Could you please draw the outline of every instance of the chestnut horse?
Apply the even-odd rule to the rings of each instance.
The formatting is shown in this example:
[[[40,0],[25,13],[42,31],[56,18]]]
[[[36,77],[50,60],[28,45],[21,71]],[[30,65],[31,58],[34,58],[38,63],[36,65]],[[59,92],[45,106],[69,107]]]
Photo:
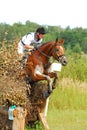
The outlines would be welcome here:
[[[49,95],[55,87],[56,81],[58,77],[57,78],[57,73],[55,72],[50,72],[48,71],[50,67],[50,65],[51,65],[49,61],[50,57],[52,57],[63,65],[65,66],[67,63],[66,56],[65,58],[64,51],[65,50],[64,47],[61,45],[64,43],[64,39],[63,39],[59,41],[58,42],[58,38],[55,38],[57,39],[53,42],[48,42],[43,44],[35,50],[33,52],[28,58],[27,60],[25,69],[27,77],[30,77],[28,78],[30,83],[30,84],[41,80],[47,80],[48,84],[48,89],[46,93],[48,94],[46,95]],[[52,78],[54,78],[53,82],[52,79]]]

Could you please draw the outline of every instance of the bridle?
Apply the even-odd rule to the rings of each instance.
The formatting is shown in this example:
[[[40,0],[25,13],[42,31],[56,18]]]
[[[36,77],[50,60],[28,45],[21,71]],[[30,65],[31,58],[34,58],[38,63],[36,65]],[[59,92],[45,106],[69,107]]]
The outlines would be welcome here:
[[[34,52],[36,50],[41,54],[47,58],[48,58],[48,63],[43,65],[45,66],[43,67],[47,67],[50,63],[49,61],[51,53],[54,52],[55,56],[55,59],[60,62],[62,61],[65,55],[64,54],[62,55],[58,55],[58,51],[56,47],[54,46],[56,45],[54,45],[50,52],[49,56],[39,49],[39,47],[37,48],[35,48]],[[38,60],[42,62],[42,60],[38,57],[35,55],[35,56]]]
[[[65,54],[61,55],[57,55],[58,50],[55,48],[54,47],[54,52],[56,56],[55,55],[55,60],[56,58],[59,62],[60,60],[64,55],[65,57]]]
[[[58,56],[56,52],[57,52],[57,49],[54,47],[53,46],[54,52],[56,55],[55,59],[56,58],[59,62],[63,56],[66,56],[64,54],[59,56]],[[38,48],[35,49],[41,54],[49,59],[50,59],[50,56],[49,56],[43,52]],[[51,55],[51,50],[50,53]]]

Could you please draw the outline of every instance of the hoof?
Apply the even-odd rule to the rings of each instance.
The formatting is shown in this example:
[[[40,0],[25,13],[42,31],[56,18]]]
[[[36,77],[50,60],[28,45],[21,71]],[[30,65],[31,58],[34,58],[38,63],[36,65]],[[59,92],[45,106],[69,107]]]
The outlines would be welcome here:
[[[57,86],[52,86],[52,89],[55,89],[56,87]]]
[[[47,91],[46,90],[43,96],[44,98],[48,98],[49,97],[51,93],[50,93]]]

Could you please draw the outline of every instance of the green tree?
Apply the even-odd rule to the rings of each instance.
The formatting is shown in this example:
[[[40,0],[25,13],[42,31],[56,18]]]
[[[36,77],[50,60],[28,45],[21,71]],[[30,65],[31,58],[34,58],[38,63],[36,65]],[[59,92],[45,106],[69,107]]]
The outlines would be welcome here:
[[[82,42],[82,49],[87,55],[87,37],[85,37]]]
[[[73,49],[73,52],[81,54],[82,49],[81,48],[79,43],[76,43]]]

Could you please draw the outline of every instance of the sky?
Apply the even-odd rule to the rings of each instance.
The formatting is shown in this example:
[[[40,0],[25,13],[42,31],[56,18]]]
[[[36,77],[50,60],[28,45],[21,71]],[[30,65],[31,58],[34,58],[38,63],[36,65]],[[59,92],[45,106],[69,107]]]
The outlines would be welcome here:
[[[39,24],[42,25],[60,26],[63,28],[69,27],[72,28],[78,27],[87,28],[87,6],[86,2],[87,0],[0,0],[0,23],[6,23],[11,25],[15,23],[21,22],[21,23],[25,24],[25,23],[28,19],[30,22],[34,22]]]

